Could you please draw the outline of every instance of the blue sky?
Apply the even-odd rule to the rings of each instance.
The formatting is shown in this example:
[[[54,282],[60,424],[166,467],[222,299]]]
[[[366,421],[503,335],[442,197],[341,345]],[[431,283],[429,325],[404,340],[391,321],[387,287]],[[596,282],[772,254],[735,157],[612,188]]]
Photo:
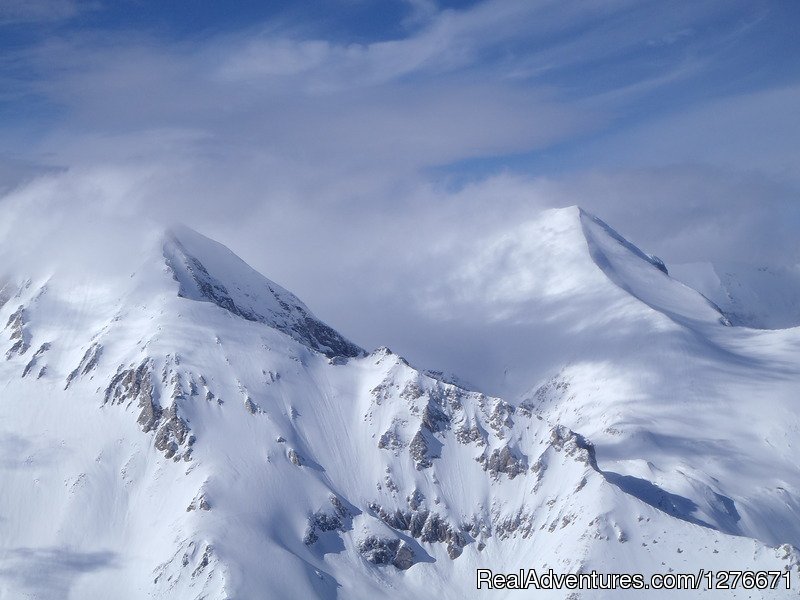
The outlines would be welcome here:
[[[58,203],[126,218],[141,213],[163,221],[181,220],[224,242],[273,279],[293,290],[323,317],[366,346],[387,343],[422,361],[443,353],[416,334],[437,330],[412,289],[423,287],[429,296],[471,249],[507,231],[543,208],[579,204],[599,215],[637,243],[671,262],[712,261],[797,265],[800,185],[800,3],[789,1],[636,1],[486,0],[473,2],[340,0],[244,2],[117,0],[3,0],[0,4],[0,189],[17,195],[45,177],[58,182]],[[475,324],[475,340],[489,334]]]
[[[542,175],[570,169],[596,166],[596,160],[625,168],[630,160],[623,134],[714,103],[796,85],[800,48],[795,26],[800,16],[800,5],[794,2],[522,2],[518,0],[471,2],[323,0],[307,2],[173,2],[78,0],[6,0],[0,8],[0,81],[2,85],[2,127],[6,134],[5,157],[38,160],[17,150],[20,137],[35,144],[55,131],[118,133],[170,127],[194,128],[214,106],[194,106],[195,122],[175,112],[175,103],[188,104],[169,84],[183,84],[197,94],[218,93],[220,100],[243,90],[251,96],[232,129],[221,126],[212,135],[225,138],[253,113],[253,105],[308,100],[308,111],[326,92],[363,110],[398,112],[386,96],[428,104],[427,119],[442,122],[441,136],[453,135],[448,126],[468,131],[504,116],[516,117],[519,130],[473,131],[461,151],[435,152],[417,167],[433,174],[479,178],[503,170]],[[225,83],[203,75],[204,60],[209,70],[242,69]],[[140,114],[126,105],[138,94],[151,96]],[[102,118],[94,122],[85,115],[96,102],[104,107]],[[273,81],[285,89],[282,100],[263,89]],[[135,68],[138,62],[154,70],[150,75]],[[619,160],[606,148],[622,146]],[[121,81],[128,70],[130,89]],[[546,112],[536,123],[537,108]]]

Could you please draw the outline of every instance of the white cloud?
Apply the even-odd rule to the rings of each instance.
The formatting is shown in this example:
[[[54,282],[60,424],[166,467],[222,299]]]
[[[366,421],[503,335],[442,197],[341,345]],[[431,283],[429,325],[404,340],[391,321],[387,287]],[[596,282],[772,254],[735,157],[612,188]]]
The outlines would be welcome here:
[[[648,166],[673,163],[700,163],[738,171],[759,172],[800,183],[800,147],[796,142],[800,135],[800,87],[795,84],[738,94],[704,103],[686,110],[677,111],[666,117],[650,121],[603,141],[599,148],[586,148],[592,162],[599,166]]]

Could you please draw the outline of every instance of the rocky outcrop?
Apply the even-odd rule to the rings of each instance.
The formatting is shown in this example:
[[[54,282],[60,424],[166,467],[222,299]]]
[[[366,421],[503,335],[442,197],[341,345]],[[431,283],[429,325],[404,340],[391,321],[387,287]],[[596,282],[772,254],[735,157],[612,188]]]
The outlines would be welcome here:
[[[192,501],[186,509],[186,512],[191,512],[197,510],[207,511],[211,510],[210,504],[203,493],[199,493]]]
[[[482,466],[485,471],[495,480],[499,480],[501,474],[506,475],[509,479],[513,479],[517,476],[525,473],[528,468],[528,460],[526,455],[507,444],[501,448],[495,449],[487,456],[486,452],[476,459]]]
[[[30,347],[30,333],[27,328],[28,320],[24,307],[20,306],[15,312],[11,314],[7,322],[5,329],[10,331],[9,339],[13,343],[6,353],[6,360],[10,360],[15,355],[21,356],[25,354]]]
[[[161,417],[161,408],[156,398],[152,375],[153,364],[151,359],[145,359],[137,367],[125,369],[120,367],[105,390],[104,395],[104,404],[130,404],[135,402],[141,411],[137,420],[144,432],[149,432],[155,428]]]
[[[433,459],[439,458],[439,454],[431,451],[432,433],[426,428],[421,426],[414,436],[409,444],[409,454],[414,463],[417,470],[422,470],[431,467]]]
[[[567,455],[599,472],[600,471],[596,463],[595,450],[594,446],[581,435],[564,426],[558,425],[551,430],[550,441],[550,446],[558,451],[562,451]]]
[[[515,411],[515,407],[500,399],[495,399],[489,419],[489,424],[496,436],[502,439],[504,436],[504,430],[513,427],[514,423],[512,417]]]
[[[210,564],[213,552],[213,549],[211,545],[206,545],[198,563],[192,573],[192,578],[196,577],[202,573]]]
[[[382,413],[381,421],[385,422],[387,410],[391,416],[391,425],[380,434],[377,443],[379,449],[393,452],[397,456],[406,448],[415,468],[420,471],[430,468],[442,454],[444,446],[454,438],[456,443],[484,448],[504,439],[515,425],[516,407],[498,398],[490,398],[479,392],[473,392],[405,368],[407,364],[396,358],[392,358],[402,370],[393,372],[371,390],[372,402],[363,419],[369,422]],[[491,451],[485,450],[477,459],[495,480],[503,474],[512,479],[526,471],[528,467],[527,457],[515,447],[507,445]],[[533,414],[529,405],[519,410],[520,418],[532,418]],[[393,356],[385,350],[375,353],[381,361]]]
[[[71,384],[77,377],[86,375],[97,367],[104,348],[99,343],[95,342],[87,349],[80,363],[67,377],[66,382],[65,389],[69,388]]]
[[[302,466],[305,462],[302,456],[294,449],[290,448],[287,452],[287,457],[290,462],[294,465],[298,467]]]
[[[397,425],[393,425],[393,427],[384,432],[379,439],[378,444],[379,449],[391,450],[396,452],[405,447],[405,444],[403,443],[397,430]]]
[[[388,526],[398,531],[408,532],[412,537],[426,543],[445,543],[449,557],[454,559],[461,555],[468,541],[467,536],[438,513],[434,513],[420,504],[424,498],[417,495],[407,497],[408,508],[404,510],[399,509],[387,510],[376,502],[369,503],[369,508],[372,513]]]
[[[310,546],[316,543],[319,539],[320,534],[326,532],[338,531],[343,532],[350,524],[353,514],[345,505],[340,498],[332,494],[329,498],[332,509],[325,510],[321,509],[308,517],[308,524],[303,539],[305,545]]]
[[[342,521],[340,517],[336,515],[332,515],[324,512],[317,512],[309,517],[308,527],[304,536],[303,540],[306,545],[311,545],[318,541],[320,532],[326,532],[338,530],[342,528]]]
[[[533,535],[535,523],[533,514],[521,508],[517,512],[510,516],[503,517],[495,515],[492,529],[494,534],[498,539],[503,540],[515,537],[519,535],[525,540]]]
[[[144,432],[156,431],[154,445],[159,450],[163,452],[166,458],[190,460],[195,437],[191,435],[187,422],[179,415],[179,401],[186,401],[179,377],[173,377],[172,403],[167,409],[163,409],[158,400],[158,393],[153,380],[153,360],[148,358],[143,360],[137,367],[119,368],[104,392],[104,404],[129,406],[135,403],[140,410],[137,421]]]
[[[51,343],[43,343],[34,354],[30,361],[26,365],[22,373],[22,377],[26,377],[30,372],[32,372],[37,365],[40,359],[51,347]],[[39,369],[39,376],[36,378],[40,378],[44,374],[43,369],[45,369],[45,365]]]
[[[373,565],[392,565],[400,570],[406,570],[415,564],[414,552],[404,541],[393,538],[380,537],[375,535],[369,535],[359,540],[357,546],[358,550],[362,557]]]
[[[192,449],[195,439],[190,433],[189,427],[179,415],[177,402],[173,401],[167,410],[162,412],[155,437],[154,444],[157,449],[163,452],[166,458],[190,460]]]
[[[246,411],[252,415],[257,414],[260,410],[249,396],[244,398],[244,406]]]
[[[253,271],[253,279],[242,284],[257,288],[262,301],[251,292],[244,293],[237,289],[239,282],[222,283],[225,273],[212,274],[199,259],[191,255],[176,234],[168,234],[163,250],[165,261],[179,285],[179,296],[191,299],[210,302],[235,315],[247,320],[266,324],[290,336],[302,344],[331,358],[339,356],[348,357],[364,356],[365,352],[360,347],[346,339],[333,329],[315,318],[295,296]],[[229,259],[249,268],[231,253]],[[184,232],[194,237],[203,238],[195,232]],[[207,243],[214,243],[209,240],[203,240]]]
[[[474,442],[477,446],[485,446],[487,442],[487,435],[479,426],[474,424],[470,426],[465,422],[455,431],[456,440],[460,443],[466,445]]]

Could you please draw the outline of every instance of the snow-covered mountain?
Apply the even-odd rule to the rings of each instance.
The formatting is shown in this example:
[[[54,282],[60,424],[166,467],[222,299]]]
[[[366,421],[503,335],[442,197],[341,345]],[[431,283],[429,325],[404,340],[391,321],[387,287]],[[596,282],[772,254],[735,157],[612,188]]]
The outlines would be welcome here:
[[[736,326],[717,302],[671,277],[664,263],[633,246],[602,221],[576,208],[546,211],[526,227],[530,242],[519,258],[537,264],[530,277],[496,274],[497,307],[521,302],[557,336],[535,339],[526,393],[503,399],[467,389],[436,373],[416,368],[384,347],[368,353],[316,318],[295,296],[251,269],[228,249],[182,226],[145,239],[145,250],[128,259],[132,270],[74,280],[73,272],[8,264],[0,265],[0,351],[0,598],[140,599],[528,597],[531,592],[475,591],[476,568],[513,573],[522,568],[636,573],[695,572],[702,569],[785,570],[800,578],[800,469],[795,456],[800,444],[800,329],[758,330]],[[794,598],[796,590],[711,591],[711,597]],[[608,598],[609,591],[539,592],[541,598]],[[697,597],[691,592],[635,592],[636,597]]]

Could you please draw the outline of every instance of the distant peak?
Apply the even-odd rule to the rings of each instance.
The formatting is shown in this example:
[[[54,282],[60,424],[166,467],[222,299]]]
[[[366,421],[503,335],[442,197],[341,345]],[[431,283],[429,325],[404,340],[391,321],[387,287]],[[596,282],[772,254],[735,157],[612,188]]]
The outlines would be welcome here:
[[[243,319],[266,324],[288,335],[297,341],[329,357],[340,356],[354,357],[363,355],[364,351],[317,318],[296,296],[256,271],[225,246],[185,226],[173,226],[164,233],[163,252],[166,263],[179,285],[179,296],[200,302],[210,302]]]
[[[625,238],[599,218],[580,209],[581,224],[591,258],[600,270],[616,285],[652,308],[675,320],[697,319],[716,322],[726,325],[730,323],[718,306],[700,293],[670,277],[666,266],[660,258],[644,252]]]
[[[587,220],[594,223],[609,236],[639,258],[648,262],[665,274],[668,274],[668,270],[664,261],[660,258],[654,255],[646,253],[625,238],[603,220],[589,212],[579,207],[576,207],[583,223]]]

